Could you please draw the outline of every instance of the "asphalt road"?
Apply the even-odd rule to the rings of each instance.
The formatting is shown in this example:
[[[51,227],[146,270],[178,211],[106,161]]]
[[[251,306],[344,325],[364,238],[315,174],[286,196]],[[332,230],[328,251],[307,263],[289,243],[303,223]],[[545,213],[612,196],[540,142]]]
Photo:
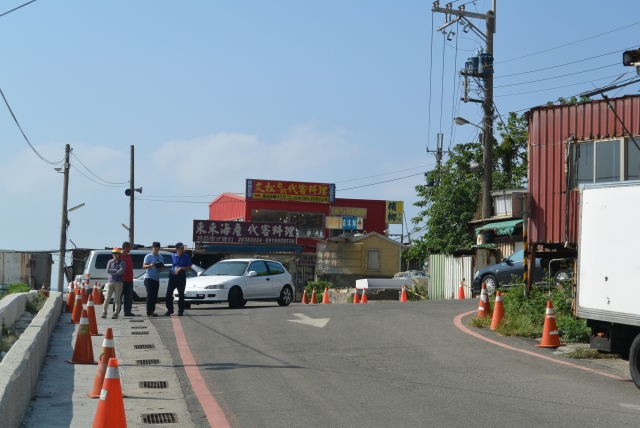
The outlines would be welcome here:
[[[632,383],[609,378],[502,348],[466,334],[453,325],[454,316],[477,308],[477,300],[397,303],[371,303],[367,305],[292,305],[284,309],[272,303],[250,305],[234,311],[222,305],[195,307],[180,318],[189,346],[208,387],[224,411],[232,427],[544,427],[561,425],[571,427],[638,427],[640,419],[640,391]],[[177,365],[181,362],[170,319],[161,317],[152,320]],[[193,418],[198,426],[209,426],[183,370],[179,368],[178,373]],[[323,328],[287,321],[298,319],[296,312],[312,318],[330,318]],[[530,343],[516,339],[500,339],[531,349]],[[553,356],[550,350],[535,348],[537,352]]]

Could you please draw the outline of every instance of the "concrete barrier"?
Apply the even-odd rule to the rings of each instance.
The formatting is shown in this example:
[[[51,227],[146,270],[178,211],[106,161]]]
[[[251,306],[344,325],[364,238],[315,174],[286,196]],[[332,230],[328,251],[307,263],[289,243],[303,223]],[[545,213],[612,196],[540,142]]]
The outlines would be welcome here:
[[[46,354],[49,340],[52,332],[60,315],[63,305],[62,292],[51,292],[50,297],[28,327],[9,351],[0,365],[0,424],[0,428],[12,428],[20,426],[30,404]]]
[[[29,292],[12,294],[5,297],[0,301],[0,325],[3,321],[6,327],[9,327],[14,324],[16,320],[20,318],[24,312],[26,307],[27,299],[32,299],[38,291],[33,290]]]

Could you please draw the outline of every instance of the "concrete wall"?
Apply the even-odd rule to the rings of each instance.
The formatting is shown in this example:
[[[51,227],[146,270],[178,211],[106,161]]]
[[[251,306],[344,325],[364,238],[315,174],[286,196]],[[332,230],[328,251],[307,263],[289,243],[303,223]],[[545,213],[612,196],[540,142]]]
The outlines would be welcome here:
[[[356,244],[361,244],[361,261],[362,271],[361,271],[365,278],[373,277],[373,275],[386,277],[387,276],[392,276],[400,270],[400,265],[401,247],[397,243],[393,243],[379,237],[372,235],[357,242]],[[371,271],[367,270],[367,249],[380,249],[380,269],[377,271]]]
[[[52,291],[50,297],[26,330],[20,337],[7,354],[0,365],[0,428],[14,428],[20,426],[31,401],[32,394],[35,389],[47,350],[49,339],[63,307],[62,293]]]
[[[367,278],[374,278],[389,279],[394,277],[392,275],[388,276],[371,275],[353,274],[321,274],[319,273],[316,275],[318,280],[325,280],[329,281],[337,288],[347,288],[345,287],[355,288],[356,280]]]
[[[24,312],[26,307],[27,299],[31,299],[38,291],[31,291],[33,292],[10,294],[0,300],[0,325],[3,321],[6,327],[10,327]]]

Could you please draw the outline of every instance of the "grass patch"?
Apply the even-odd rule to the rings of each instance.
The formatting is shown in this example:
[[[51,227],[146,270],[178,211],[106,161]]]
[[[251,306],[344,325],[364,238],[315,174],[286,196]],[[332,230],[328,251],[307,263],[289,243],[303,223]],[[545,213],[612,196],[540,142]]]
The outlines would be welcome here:
[[[26,311],[34,315],[38,313],[42,308],[46,302],[48,298],[43,294],[39,293],[32,299],[27,299],[26,307]]]
[[[8,285],[6,293],[0,293],[0,299],[1,299],[11,294],[19,293],[28,292],[31,290],[28,284],[24,284],[16,283],[17,284],[12,284]]]
[[[489,328],[492,320],[491,317],[487,317],[481,318],[476,317],[471,319],[471,321],[470,325],[474,327],[481,328]]]
[[[589,341],[590,330],[586,325],[586,320],[574,317],[572,312],[573,296],[572,285],[568,283],[550,288],[540,288],[534,287],[527,298],[524,294],[524,285],[521,280],[514,277],[512,281],[513,286],[501,293],[505,312],[505,316],[501,325],[496,329],[497,333],[506,336],[517,336],[534,339],[541,337],[544,323],[547,301],[552,301],[556,318],[556,322],[561,341],[569,343],[585,343]],[[486,328],[488,324],[483,320],[472,319],[471,326]],[[495,297],[491,297],[491,307],[495,308]]]
[[[608,354],[599,352],[595,349],[583,348],[576,348],[576,349],[568,353],[562,355],[569,358],[578,359],[616,359],[620,356],[616,354]]]

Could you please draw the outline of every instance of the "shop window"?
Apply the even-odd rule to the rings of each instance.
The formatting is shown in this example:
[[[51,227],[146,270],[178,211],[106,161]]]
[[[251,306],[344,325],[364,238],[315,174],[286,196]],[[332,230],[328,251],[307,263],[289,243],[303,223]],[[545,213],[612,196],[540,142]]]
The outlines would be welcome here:
[[[305,237],[324,238],[324,215],[315,213],[289,213],[289,222],[295,224],[298,237]]]
[[[596,142],[595,183],[603,182],[620,181],[620,144],[619,140],[614,140],[610,141]]]
[[[380,249],[367,249],[366,271],[380,271]]]
[[[288,212],[286,211],[269,210],[255,209],[251,209],[251,221],[260,222],[287,222]]]
[[[629,138],[626,141],[626,180],[636,180],[640,179],[640,138],[635,138],[635,144],[633,139]]]

